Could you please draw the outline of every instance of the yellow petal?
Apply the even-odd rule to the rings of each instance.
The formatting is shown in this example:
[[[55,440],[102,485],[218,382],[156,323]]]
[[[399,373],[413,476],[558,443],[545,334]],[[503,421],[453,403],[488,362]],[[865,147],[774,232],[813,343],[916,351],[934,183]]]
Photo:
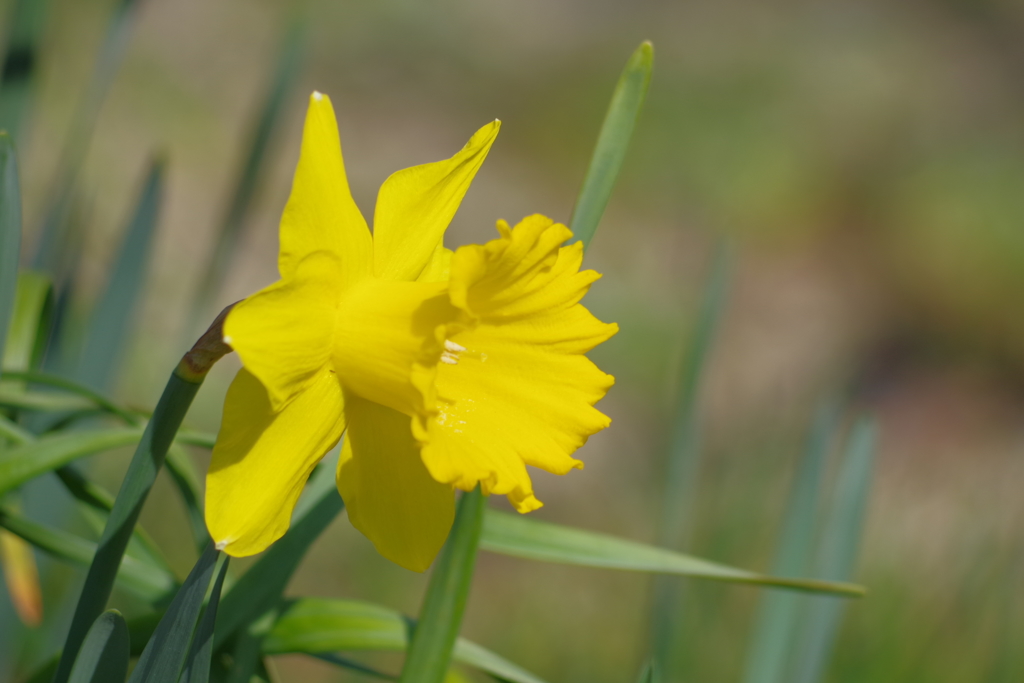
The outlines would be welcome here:
[[[425,268],[457,210],[477,171],[483,162],[500,128],[500,122],[496,120],[478,130],[462,150],[450,159],[397,171],[386,180],[379,191],[374,218],[374,273],[382,279],[415,280]]]
[[[449,279],[450,268],[453,252],[439,243],[429,261],[427,265],[416,279],[420,282],[447,282]]]
[[[283,214],[280,229],[279,271],[286,280],[306,256],[317,251],[330,251],[339,261],[343,284],[355,282],[369,274],[372,266],[372,241],[366,222],[352,198],[347,181],[335,117],[330,98],[314,91],[310,99],[305,124],[299,161],[295,172],[291,194]]]
[[[339,307],[334,337],[333,364],[345,389],[361,397],[409,415],[422,414],[429,404],[423,392],[431,392],[433,372],[442,351],[445,327],[457,315],[446,294],[447,283],[421,283],[372,279],[365,281],[351,289]]]
[[[237,304],[228,315],[224,327],[224,340],[237,351],[244,365],[265,387],[275,411],[283,408],[329,360],[339,298],[340,263],[329,252],[314,252],[301,261],[291,276],[268,287]]]
[[[411,434],[410,417],[348,393],[345,398],[348,427],[338,469],[338,487],[346,506],[351,523],[372,541],[380,554],[403,567],[420,572],[427,569],[446,539],[454,517],[454,498],[452,486],[436,482],[427,471],[420,457],[419,446]]]
[[[448,358],[436,372],[437,418],[431,421],[422,456],[433,477],[468,491],[480,481],[486,493],[506,494],[521,513],[539,507],[525,465],[535,466],[560,475],[583,465],[571,455],[592,434],[608,426],[611,420],[593,407],[615,381],[582,354],[616,333],[618,327],[600,322],[578,303],[597,276],[591,271],[578,272],[582,254],[580,246],[559,247],[569,237],[567,228],[533,216],[511,230],[501,225],[502,238],[482,246],[463,247],[452,258],[451,298],[474,323],[462,329],[450,328]]]
[[[258,380],[243,367],[228,390],[220,432],[212,454],[206,489],[206,520],[212,539],[229,555],[240,557],[261,552],[287,531],[292,511],[305,483],[316,464],[339,440],[344,428],[342,391],[335,374],[326,366],[317,373],[287,407],[277,413],[273,410],[265,390]]]

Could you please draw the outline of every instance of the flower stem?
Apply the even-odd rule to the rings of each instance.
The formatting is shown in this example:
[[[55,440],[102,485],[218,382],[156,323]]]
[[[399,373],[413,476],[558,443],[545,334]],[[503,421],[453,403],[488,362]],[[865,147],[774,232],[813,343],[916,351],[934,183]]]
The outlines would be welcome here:
[[[473,491],[464,494],[460,500],[453,527],[432,575],[418,622],[414,628],[399,683],[441,683],[445,678],[459,631],[472,579],[486,502],[478,485]]]
[[[207,331],[185,355],[171,376],[140,441],[110,513],[80,595],[53,683],[67,683],[71,668],[90,626],[105,609],[124,553],[144,503],[160,469],[175,435],[206,375],[216,361],[232,349],[223,342],[222,327],[230,305],[217,318]]]

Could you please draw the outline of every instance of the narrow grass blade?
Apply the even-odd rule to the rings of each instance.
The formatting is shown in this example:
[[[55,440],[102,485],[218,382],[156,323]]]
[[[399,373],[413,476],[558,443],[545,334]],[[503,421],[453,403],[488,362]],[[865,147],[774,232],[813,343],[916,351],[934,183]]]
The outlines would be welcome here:
[[[69,683],[119,683],[124,680],[128,670],[130,646],[128,630],[125,621],[117,610],[110,610],[101,614],[89,629],[71,673]]]
[[[136,204],[106,288],[89,317],[84,340],[75,375],[79,382],[98,391],[105,392],[111,388],[131,334],[140,296],[145,284],[151,247],[162,199],[165,162],[161,157],[152,161]]]
[[[29,271],[23,271],[18,275],[15,303],[6,336],[6,344],[3,355],[4,386],[10,388],[13,372],[24,371],[36,366],[43,353],[48,331],[53,300],[51,283],[45,275]]]
[[[213,649],[218,650],[250,624],[275,607],[280,601],[288,582],[307,551],[312,544],[343,509],[344,504],[334,486],[324,489],[316,500],[294,521],[289,531],[266,552],[234,585],[222,601]],[[321,474],[333,480],[334,472],[330,471]]]
[[[220,554],[211,543],[200,557],[172,601],[136,664],[128,683],[176,683],[185,663],[207,591]]]
[[[0,388],[0,407],[6,407],[21,410],[58,413],[84,412],[95,413],[101,412],[91,402],[76,396],[35,392],[29,392],[21,390],[11,391],[5,386]]]
[[[860,545],[870,492],[877,435],[877,428],[873,418],[865,416],[858,419],[852,427],[837,477],[833,503],[826,522],[816,561],[816,575],[835,580],[846,580],[853,575]],[[823,679],[839,630],[846,603],[820,595],[809,602],[794,666],[794,674],[786,679],[797,683],[817,683]]]
[[[92,562],[96,549],[95,543],[70,533],[39,524],[6,510],[0,509],[0,526],[55,558],[77,565],[87,566]],[[116,579],[119,586],[152,604],[160,601],[177,586],[173,575],[160,567],[146,563],[132,557],[125,557],[116,572]]]
[[[59,433],[55,435],[42,437],[34,442],[12,448],[0,454],[0,493],[11,490],[32,479],[82,457],[115,448],[130,445],[139,441],[143,433],[140,428],[115,427],[82,432]]]
[[[21,200],[17,161],[11,138],[6,132],[0,130],[0,358],[4,357],[4,350],[10,323],[15,308],[22,229]]]
[[[171,377],[143,434],[124,479],[86,578],[65,644],[60,665],[54,683],[65,683],[70,669],[70,662],[76,655],[88,626],[104,609],[113,585],[114,578],[144,503],[162,465],[168,449],[200,385],[182,378],[176,371]]]
[[[308,24],[306,16],[300,14],[295,17],[288,27],[277,60],[273,78],[251,132],[246,157],[239,174],[226,212],[220,225],[212,255],[194,300],[193,312],[189,319],[189,328],[203,318],[221,288],[230,265],[231,255],[235,253],[237,244],[262,176],[268,149],[295,84],[303,61]]]
[[[403,651],[407,646],[411,620],[391,609],[363,601],[313,598],[302,598],[287,605],[263,643],[263,652],[267,655],[302,653],[318,656],[330,653],[350,651]],[[452,657],[456,662],[477,668],[503,680],[519,683],[543,683],[542,679],[488,650],[463,638],[457,638]]]
[[[229,562],[229,558],[225,555],[216,579],[206,608],[200,621],[194,638],[179,683],[208,683],[210,676],[210,672],[213,650],[213,640],[217,615],[221,593]]]
[[[3,64],[0,70],[0,130],[7,130],[15,140],[23,139],[23,125],[26,113],[29,109],[39,60],[39,45],[46,19],[48,0],[15,0],[10,11]]]
[[[66,230],[72,207],[78,177],[104,100],[118,70],[128,44],[135,11],[142,0],[118,0],[109,20],[104,38],[89,83],[72,119],[71,127],[64,142],[56,176],[48,193],[47,210],[43,220],[40,239],[33,261],[33,268],[54,274],[60,282],[64,279],[56,270],[58,264],[67,261],[64,251],[76,241],[67,237]]]
[[[835,401],[826,401],[818,408],[788,502],[780,539],[773,567],[773,573],[779,576],[792,577],[810,573],[815,540],[819,525],[819,515],[825,469],[839,425],[840,409]],[[795,596],[774,592],[766,592],[761,599],[745,673],[744,683],[784,683],[799,623],[798,619],[802,601]]]
[[[864,594],[863,587],[842,582],[770,576],[727,566],[662,548],[601,534],[540,521],[529,517],[489,510],[485,516],[480,548],[492,552],[533,560],[589,567],[668,574],[728,582],[785,588],[806,592],[825,593],[856,597]]]
[[[716,246],[681,372],[678,395],[671,428],[658,533],[659,545],[683,552],[689,549],[702,465],[699,401],[704,371],[726,305],[732,266],[732,254],[729,245],[720,241]],[[680,679],[679,643],[686,637],[683,602],[684,584],[677,580],[657,578],[654,583],[654,598],[652,614],[652,646],[656,665],[667,681]]]
[[[417,624],[414,628],[400,678],[401,683],[442,683],[448,670],[459,631],[474,571],[477,550],[480,540],[486,501],[478,485],[475,490],[462,494],[451,531],[434,568]]]
[[[645,99],[653,65],[653,45],[649,42],[643,42],[630,58],[618,81],[598,137],[594,152],[575,206],[569,226],[575,238],[583,242],[585,248],[589,245],[607,205],[625,156],[636,122]]]
[[[43,613],[42,593],[39,582],[39,575],[31,545],[21,538],[5,530],[0,530],[0,558],[9,596],[19,618],[26,626],[35,627],[42,623]]]
[[[15,371],[6,373],[5,378],[25,383],[43,385],[72,394],[85,400],[85,402],[78,402],[82,405],[90,404],[96,408],[122,420],[127,424],[135,426],[143,424],[144,420],[142,416],[120,407],[101,394],[81,384],[65,378],[47,373],[27,371]]]

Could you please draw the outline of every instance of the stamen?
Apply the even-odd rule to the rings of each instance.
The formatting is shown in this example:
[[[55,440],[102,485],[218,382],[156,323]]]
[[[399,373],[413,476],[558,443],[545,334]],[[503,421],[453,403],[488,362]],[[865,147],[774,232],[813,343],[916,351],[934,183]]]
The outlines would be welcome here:
[[[445,350],[442,354],[440,359],[443,363],[454,365],[458,363],[459,358],[458,354],[461,352],[466,351],[466,348],[450,340],[445,340],[444,345]]]

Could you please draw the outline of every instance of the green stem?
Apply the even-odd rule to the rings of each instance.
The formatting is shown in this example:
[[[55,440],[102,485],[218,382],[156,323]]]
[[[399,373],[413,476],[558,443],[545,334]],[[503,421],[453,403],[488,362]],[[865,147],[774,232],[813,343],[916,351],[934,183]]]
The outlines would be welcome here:
[[[414,629],[399,683],[442,683],[447,673],[465,609],[474,569],[477,549],[481,533],[486,501],[479,486],[462,496],[451,532],[433,573],[418,621]]]
[[[117,572],[142,508],[176,434],[205,376],[214,363],[232,349],[223,343],[223,321],[231,307],[227,307],[218,317],[210,328],[184,357],[172,374],[139,443],[107,521],[80,595],[53,683],[67,683],[73,663],[92,624],[105,608],[113,587]]]

